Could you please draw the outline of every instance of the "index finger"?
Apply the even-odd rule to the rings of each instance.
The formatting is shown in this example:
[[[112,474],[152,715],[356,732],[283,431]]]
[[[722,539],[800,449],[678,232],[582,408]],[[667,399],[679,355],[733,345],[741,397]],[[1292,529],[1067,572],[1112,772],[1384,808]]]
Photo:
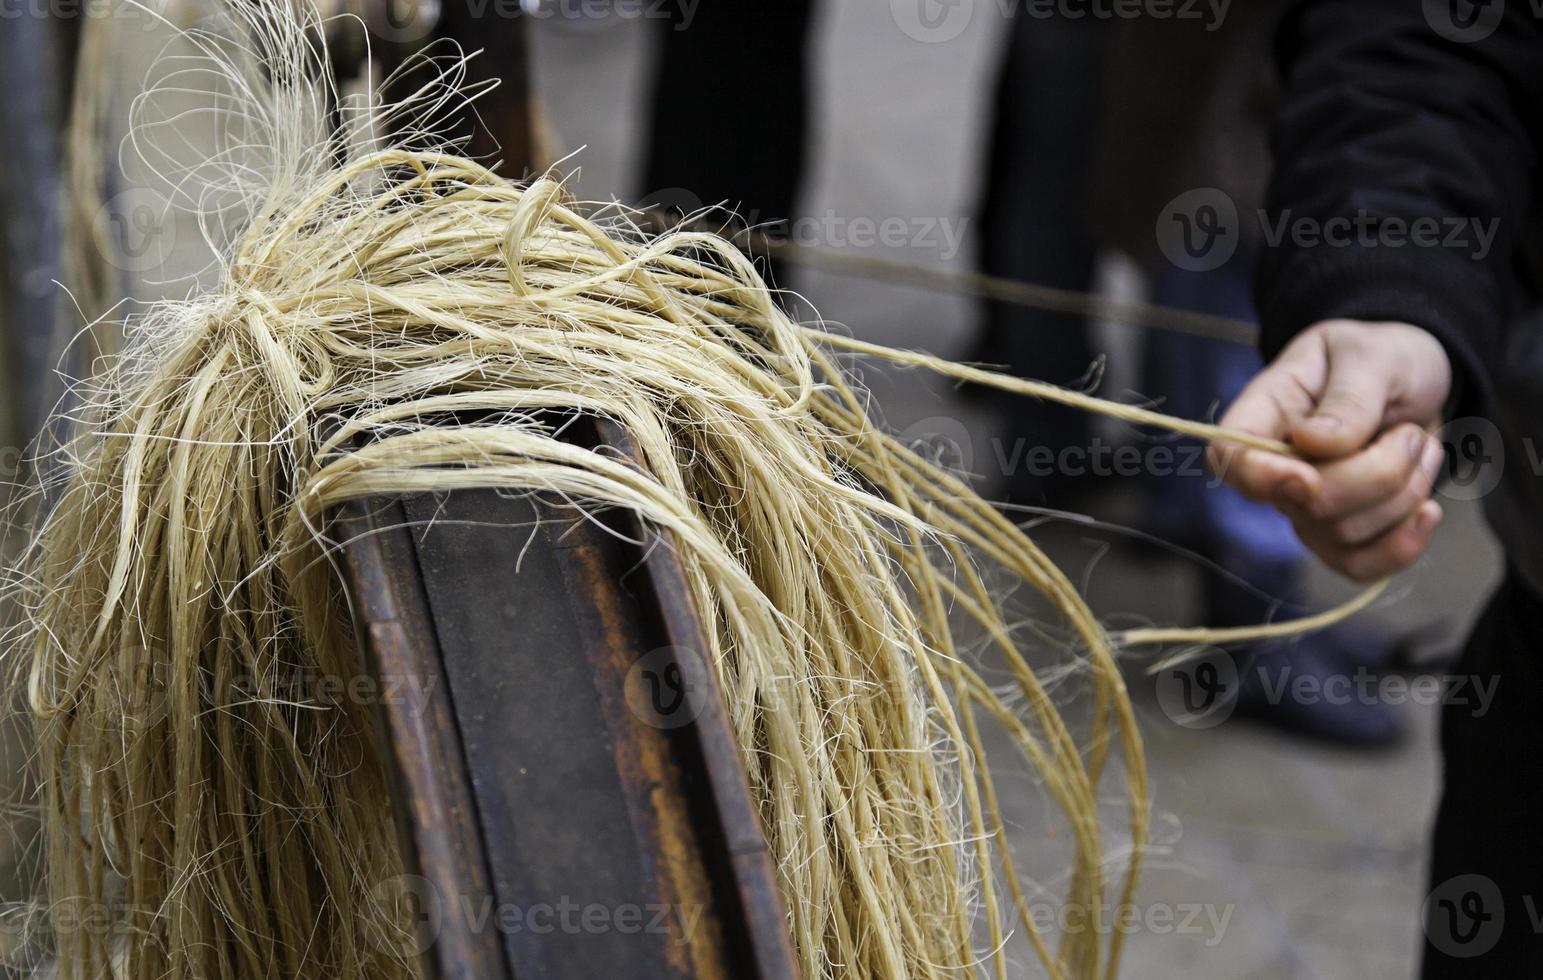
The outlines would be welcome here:
[[[1207,448],[1207,463],[1215,474],[1250,498],[1276,504],[1287,503],[1302,507],[1317,496],[1322,481],[1316,469],[1306,461],[1216,439]],[[1284,357],[1267,368],[1249,383],[1218,423],[1224,428],[1284,441],[1294,426],[1313,409],[1311,392],[1298,372],[1312,365],[1296,365]]]

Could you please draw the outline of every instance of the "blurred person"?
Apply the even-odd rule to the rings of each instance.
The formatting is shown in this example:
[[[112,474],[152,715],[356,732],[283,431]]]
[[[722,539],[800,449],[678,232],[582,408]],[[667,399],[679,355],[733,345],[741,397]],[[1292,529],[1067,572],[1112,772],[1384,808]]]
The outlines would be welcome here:
[[[1251,297],[1252,269],[1264,230],[1255,218],[1263,204],[1270,163],[1268,130],[1280,93],[1269,54],[1272,34],[1288,0],[1259,0],[1234,7],[1222,23],[1136,18],[1119,23],[1110,51],[1094,224],[1101,241],[1130,255],[1151,277],[1153,303],[1250,322],[1258,320]],[[1219,487],[1201,465],[1150,474],[1145,481],[1146,531],[1196,552],[1220,567],[1206,577],[1204,622],[1218,626],[1239,626],[1293,615],[1301,606],[1305,552],[1283,515],[1227,487]],[[1298,639],[1234,650],[1240,682],[1236,710],[1288,731],[1352,745],[1385,745],[1401,734],[1400,716],[1386,703],[1353,698],[1281,698],[1280,683],[1304,677],[1343,684],[1387,662],[1389,642],[1361,628],[1343,626]],[[1263,366],[1257,351],[1238,344],[1154,329],[1145,335],[1146,388],[1164,411],[1186,418],[1214,419],[1218,407],[1231,403]],[[1205,210],[1226,226],[1220,237],[1186,239]],[[1174,439],[1175,456],[1199,461],[1199,446],[1191,439]]]
[[[644,153],[642,204],[692,211],[704,205],[714,209],[707,220],[727,220],[731,214],[772,234],[787,233],[805,168],[809,109],[809,34],[815,0],[706,0],[698,5],[670,4],[660,26],[662,34],[650,105],[651,124]],[[772,279],[778,279],[782,270],[773,266]]]
[[[1306,460],[1212,445],[1212,466],[1235,487],[1287,515],[1301,540],[1328,565],[1354,580],[1373,580],[1407,568],[1425,551],[1443,512],[1431,493],[1445,454],[1437,429],[1447,423],[1447,442],[1496,460],[1485,510],[1507,553],[1506,575],[1477,623],[1454,672],[1470,683],[1495,683],[1493,701],[1480,711],[1467,699],[1447,698],[1442,713],[1443,790],[1433,834],[1422,973],[1426,979],[1543,977],[1543,567],[1543,438],[1543,311],[1540,304],[1538,189],[1543,182],[1543,22],[1527,3],[1414,3],[1401,0],[1305,0],[1292,6],[1277,39],[1287,89],[1275,136],[1276,166],[1269,197],[1270,214],[1303,229],[1337,230],[1335,243],[1292,232],[1263,252],[1257,287],[1268,367],[1247,386],[1221,424],[1290,442]]]
[[[1092,288],[1096,248],[1087,220],[1096,144],[1098,111],[1109,24],[1095,17],[1029,16],[1014,6],[999,64],[988,125],[984,185],[978,212],[980,269],[987,274],[1085,293]],[[1096,362],[1085,317],[987,300],[982,306],[982,330],[974,358],[1014,374],[1078,388]],[[1020,398],[985,389],[974,394],[993,402],[1014,437],[1023,431],[1030,445],[1060,453],[1064,448],[1089,446],[1094,430],[1090,414],[1066,407],[1039,403],[1027,418]],[[1000,494],[1015,504],[1064,504],[1069,494],[1088,490],[1088,477],[1073,478],[1058,470],[1032,473],[1025,467],[1008,475]]]
[[[785,230],[794,213],[806,156],[809,89],[808,38],[815,0],[705,2],[690,16],[678,9],[665,24],[651,104],[651,126],[645,151],[642,202],[685,210],[710,206],[709,220],[726,220],[731,213],[774,234]],[[1027,16],[1013,5],[995,86],[979,224],[982,269],[995,274],[1084,291],[1090,288],[1095,250],[1085,221],[1106,19]],[[978,359],[1059,384],[1077,384],[1095,362],[1083,317],[987,302]],[[1033,418],[1036,445],[1086,446],[1093,430],[1086,412],[1043,405]],[[1044,503],[1066,483],[1054,478],[1018,482],[1008,494],[1021,502]],[[772,278],[780,281],[785,270],[770,262]]]

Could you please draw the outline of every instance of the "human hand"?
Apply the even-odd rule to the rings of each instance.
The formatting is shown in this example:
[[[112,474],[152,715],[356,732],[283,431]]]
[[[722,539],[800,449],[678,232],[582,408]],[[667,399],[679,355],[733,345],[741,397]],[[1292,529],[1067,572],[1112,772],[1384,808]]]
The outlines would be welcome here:
[[[1444,458],[1442,443],[1431,434],[1441,425],[1441,410],[1451,389],[1452,368],[1444,348],[1429,332],[1409,324],[1332,320],[1320,322],[1299,335],[1251,382],[1219,422],[1222,426],[1288,442],[1303,458],[1291,458],[1214,441],[1207,452],[1211,469],[1250,498],[1274,504],[1291,519],[1300,539],[1329,566],[1352,579],[1364,581],[1385,577],[1410,565],[1424,552],[1443,512],[1430,495]]]

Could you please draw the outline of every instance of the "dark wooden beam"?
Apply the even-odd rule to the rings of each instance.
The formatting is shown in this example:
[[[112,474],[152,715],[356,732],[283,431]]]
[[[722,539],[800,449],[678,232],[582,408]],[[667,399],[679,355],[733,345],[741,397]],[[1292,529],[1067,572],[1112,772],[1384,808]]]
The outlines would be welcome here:
[[[790,980],[798,974],[769,854],[682,567],[669,535],[643,528],[631,512],[580,513],[564,500],[474,490],[354,503],[337,526],[360,639],[383,687],[431,693],[427,699],[381,699],[381,741],[396,772],[399,817],[427,927],[426,976],[569,980],[622,977],[704,980]],[[575,418],[566,435],[622,454],[634,451],[625,433],[609,422]]]

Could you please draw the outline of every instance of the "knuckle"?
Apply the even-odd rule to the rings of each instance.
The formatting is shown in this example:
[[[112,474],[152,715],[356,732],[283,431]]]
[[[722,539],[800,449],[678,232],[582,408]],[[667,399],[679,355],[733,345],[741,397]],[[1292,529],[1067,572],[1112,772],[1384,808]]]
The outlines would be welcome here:
[[[1364,322],[1353,320],[1335,320],[1328,323],[1324,332],[1324,339],[1337,357],[1346,358],[1363,359],[1369,352],[1373,341]]]
[[[1322,401],[1322,408],[1341,417],[1355,418],[1367,415],[1371,412],[1371,403],[1365,396],[1351,389],[1341,388],[1328,391]]]
[[[1330,483],[1325,483],[1323,492],[1313,499],[1304,510],[1307,517],[1320,525],[1329,525],[1346,513],[1341,501],[1345,492]]]
[[[1401,569],[1414,563],[1419,557],[1423,551],[1424,545],[1419,536],[1410,529],[1402,528],[1393,535],[1389,545],[1389,557],[1395,564],[1397,569]]]
[[[1262,502],[1270,502],[1272,495],[1272,484],[1259,473],[1247,467],[1238,466],[1219,474],[1221,478],[1251,500]]]
[[[1328,536],[1333,540],[1343,545],[1352,545],[1362,542],[1369,536],[1367,519],[1359,516],[1340,519],[1330,523],[1327,530]]]
[[[1320,525],[1326,525],[1332,522],[1340,512],[1336,494],[1332,488],[1326,488],[1324,492],[1312,501],[1305,509],[1306,516],[1312,521]]]

